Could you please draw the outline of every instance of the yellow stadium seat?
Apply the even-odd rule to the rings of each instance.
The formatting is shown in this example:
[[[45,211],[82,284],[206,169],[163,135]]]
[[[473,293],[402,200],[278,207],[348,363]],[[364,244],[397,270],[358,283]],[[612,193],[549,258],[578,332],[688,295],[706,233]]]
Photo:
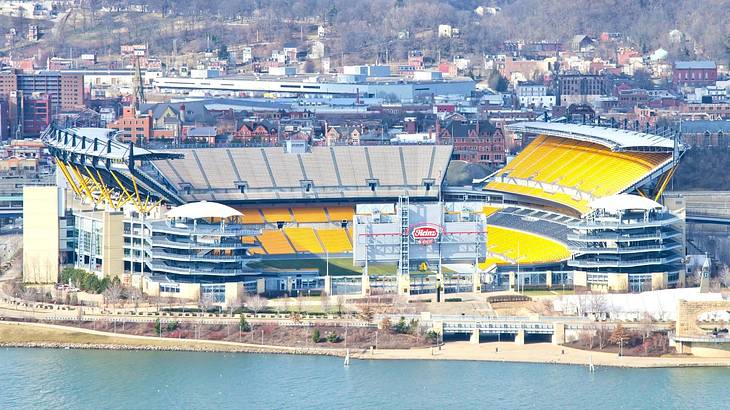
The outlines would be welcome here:
[[[281,230],[265,230],[257,237],[268,254],[293,254],[295,252],[284,234]]]
[[[494,226],[491,225],[487,227],[487,246],[490,253],[502,256],[507,260],[512,260],[524,264],[529,264],[555,262],[567,259],[571,254],[567,247],[561,243],[555,241],[548,238],[521,231]]]
[[[331,253],[339,253],[352,252],[352,246],[347,231],[342,228],[335,228],[333,229],[318,229],[316,232],[321,242],[326,250]]]
[[[323,208],[292,208],[292,213],[293,211],[295,221],[301,223],[321,223],[328,222],[327,216],[325,213]]]
[[[267,222],[272,223],[283,222],[287,223],[292,222],[292,216],[290,212],[289,208],[264,208],[261,210],[266,221]]]
[[[339,222],[343,220],[351,221],[355,212],[353,207],[343,206],[335,206],[331,207],[327,207],[327,211],[332,222]]]
[[[243,209],[238,209],[244,214],[243,221],[244,224],[264,224],[265,221],[258,208],[247,208]]]
[[[484,206],[482,211],[485,216],[489,216],[499,211],[502,208],[489,206]]]
[[[588,211],[588,199],[578,200],[568,194],[551,192],[535,187],[527,186],[527,180],[574,189],[594,197],[602,197],[619,193],[641,179],[671,158],[671,153],[649,153],[615,152],[601,145],[551,136],[542,136],[536,139],[503,169],[498,172],[497,176],[503,175],[518,179],[517,181],[501,182],[496,180],[487,184],[486,189],[491,189],[536,197],[552,201],[572,208],[584,213]]]
[[[285,228],[284,231],[297,252],[308,252],[318,254],[325,253],[312,227],[301,227],[297,228],[292,227],[288,228]]]

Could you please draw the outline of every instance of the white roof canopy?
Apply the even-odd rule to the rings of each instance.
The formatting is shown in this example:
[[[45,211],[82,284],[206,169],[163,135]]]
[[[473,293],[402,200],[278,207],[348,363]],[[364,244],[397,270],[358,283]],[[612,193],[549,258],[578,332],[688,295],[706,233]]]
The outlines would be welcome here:
[[[611,212],[616,212],[626,210],[642,210],[663,209],[662,205],[650,199],[636,195],[624,194],[615,195],[601,198],[595,200],[590,203],[590,207],[593,209],[602,209]]]
[[[535,122],[520,122],[506,126],[512,131],[555,136],[600,144],[614,151],[657,151],[672,152],[674,145],[673,139],[666,136],[603,126],[567,123]],[[680,145],[678,149],[683,150],[684,146]]]
[[[189,203],[176,207],[166,213],[167,218],[185,218],[190,219],[213,218],[222,218],[224,219],[237,216],[244,216],[241,212],[229,206],[214,202],[201,201],[197,202]]]

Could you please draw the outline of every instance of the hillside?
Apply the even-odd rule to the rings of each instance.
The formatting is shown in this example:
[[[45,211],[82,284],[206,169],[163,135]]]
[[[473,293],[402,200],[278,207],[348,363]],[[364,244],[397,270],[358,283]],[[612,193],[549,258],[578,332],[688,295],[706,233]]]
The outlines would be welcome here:
[[[702,190],[725,191],[730,191],[730,172],[728,172],[728,164],[730,164],[730,149],[726,148],[701,149],[697,148],[693,148],[685,153],[684,157],[677,170],[669,188],[678,191]]]
[[[332,29],[325,41],[331,55],[340,57],[346,63],[374,62],[377,57],[404,58],[411,49],[421,49],[432,55],[478,54],[495,51],[502,41],[510,39],[538,40],[553,39],[566,42],[575,34],[597,35],[603,32],[620,32],[634,45],[646,51],[660,47],[668,48],[671,58],[705,57],[727,62],[730,58],[730,27],[725,20],[730,6],[730,0],[607,0],[598,2],[585,0],[494,0],[490,1],[462,0],[380,0],[362,1],[340,0],[236,0],[175,2],[166,0],[146,0],[150,13],[124,11],[127,5],[139,4],[139,0],[106,0],[97,2],[85,2],[58,18],[52,34],[41,40],[57,50],[92,51],[102,54],[114,53],[120,43],[146,41],[159,54],[171,53],[174,39],[179,52],[201,51],[210,45],[257,44],[265,47],[279,47],[286,42],[305,46],[307,39],[315,36],[317,25],[326,23]],[[439,24],[449,24],[461,30],[459,38],[438,38],[435,31]],[[480,5],[500,7],[496,15],[478,15],[473,10]],[[675,29],[683,33],[684,42],[671,42],[668,33]],[[0,34],[10,26],[3,24]]]

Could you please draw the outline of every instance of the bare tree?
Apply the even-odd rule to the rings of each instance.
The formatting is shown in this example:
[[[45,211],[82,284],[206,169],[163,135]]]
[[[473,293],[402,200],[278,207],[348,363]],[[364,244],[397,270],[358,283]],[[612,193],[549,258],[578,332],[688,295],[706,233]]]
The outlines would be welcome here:
[[[726,288],[730,287],[730,268],[727,264],[723,264],[723,265],[718,271],[718,278],[720,282],[721,285]]]
[[[321,295],[320,296],[320,307],[323,313],[328,313],[330,309],[330,298],[329,294],[325,291],[322,291]]]
[[[642,317],[639,326],[639,330],[642,336],[642,344],[644,344],[647,338],[651,337],[654,331],[654,322],[652,318],[649,314],[645,312]]]
[[[253,311],[255,315],[266,308],[268,301],[266,298],[256,294],[248,297],[246,302],[246,306]]]
[[[338,315],[342,315],[344,311],[345,304],[345,300],[344,296],[340,295],[338,295],[336,299],[336,304]]]
[[[296,299],[296,308],[299,313],[303,312],[304,308],[304,297],[301,292],[299,292]]]
[[[201,296],[198,303],[201,310],[203,314],[207,313],[211,309],[214,304],[214,299],[212,294],[208,293],[207,294],[201,295]]]
[[[361,306],[359,315],[361,319],[369,323],[372,323],[375,317],[375,313],[370,304],[369,303],[362,306]]]
[[[596,329],[596,337],[598,341],[598,347],[602,350],[606,345],[611,333],[608,329],[605,323],[599,323]]]
[[[135,310],[139,307],[139,302],[141,298],[141,293],[139,289],[135,287],[133,287],[129,289],[127,293],[127,297],[131,300],[134,306]]]
[[[117,305],[121,298],[123,289],[121,284],[116,281],[112,281],[111,285],[103,292],[103,296],[106,302],[106,303],[110,303],[116,308]]]
[[[593,314],[598,318],[602,317],[607,313],[608,307],[607,299],[605,295],[601,293],[592,294],[590,300],[590,309]]]
[[[577,304],[578,316],[584,316],[586,313],[589,307],[589,294],[583,293],[577,295]]]

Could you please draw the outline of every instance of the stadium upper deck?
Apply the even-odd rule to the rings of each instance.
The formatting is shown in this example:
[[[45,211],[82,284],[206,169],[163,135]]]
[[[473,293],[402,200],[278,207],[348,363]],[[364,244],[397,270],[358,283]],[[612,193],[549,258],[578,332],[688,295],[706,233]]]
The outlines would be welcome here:
[[[646,186],[651,186],[662,177],[664,178],[655,191],[661,192],[671,176],[674,167],[685,147],[671,139],[662,136],[612,128],[574,124],[529,122],[509,126],[512,130],[538,135],[535,139],[516,157],[502,169],[487,179],[485,189],[505,194],[510,201],[531,203],[564,210],[565,214],[584,215],[590,211],[589,203],[594,199],[631,191]]]
[[[58,129],[51,127],[44,134],[43,139],[57,160],[61,171],[77,193],[101,201],[113,202],[113,206],[132,200],[138,203],[152,203],[157,200],[174,205],[204,200],[242,205],[253,204],[344,202],[348,204],[361,199],[389,201],[405,195],[415,199],[438,200],[453,148],[443,145],[313,147],[303,152],[288,151],[281,147],[247,148],[210,148],[163,150],[149,150],[117,142],[111,129]]]
[[[415,198],[436,199],[451,156],[451,146],[337,146],[333,147],[313,147],[305,153],[286,152],[282,147],[250,148],[219,148],[172,150],[168,151],[183,157],[150,162],[151,166],[174,187],[185,201],[208,200],[239,203],[254,202],[311,202],[324,200],[343,201],[364,198],[396,198],[405,194]]]

